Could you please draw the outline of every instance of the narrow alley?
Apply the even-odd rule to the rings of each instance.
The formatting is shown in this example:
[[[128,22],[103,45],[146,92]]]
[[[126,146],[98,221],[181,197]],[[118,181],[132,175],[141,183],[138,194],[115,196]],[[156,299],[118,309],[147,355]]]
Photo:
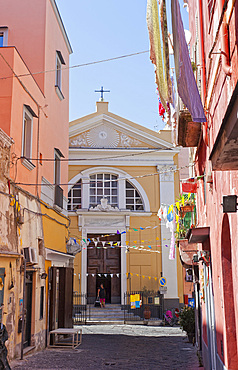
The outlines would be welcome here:
[[[90,325],[81,327],[83,330],[83,336],[82,345],[76,350],[52,349],[48,349],[26,357],[23,361],[16,361],[11,364],[13,369],[17,370],[34,369],[68,369],[105,369],[109,368],[126,370],[133,369],[139,370],[140,369],[168,369],[175,370],[179,369],[196,370],[200,369],[195,347],[189,343],[186,336],[179,327],[160,327],[136,325]]]

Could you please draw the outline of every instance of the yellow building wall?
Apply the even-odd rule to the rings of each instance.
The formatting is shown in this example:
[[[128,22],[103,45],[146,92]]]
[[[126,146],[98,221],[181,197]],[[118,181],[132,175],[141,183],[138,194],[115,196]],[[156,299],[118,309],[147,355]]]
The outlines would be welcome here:
[[[69,220],[65,217],[52,209],[47,207],[43,204],[41,204],[41,211],[43,215],[42,218],[43,228],[45,247],[51,249],[61,252],[66,253],[66,243],[68,236],[68,232]]]
[[[13,258],[9,256],[5,256],[1,255],[0,260],[0,267],[5,268],[4,289],[4,297],[2,315],[2,322],[7,328],[9,335],[7,346],[9,354],[9,358],[13,358],[16,353],[16,348],[18,348],[18,354],[20,350],[21,337],[21,333],[18,335],[18,319],[21,317],[19,303],[23,296],[23,273],[21,276],[19,273],[21,261],[21,258]],[[9,289],[12,278],[14,286],[10,291]],[[9,267],[11,261],[12,268],[12,273]]]
[[[133,167],[129,166],[113,166],[124,171],[134,177],[142,175],[156,174],[151,176],[146,176],[142,178],[136,178],[144,189],[148,197],[150,203],[150,207],[152,215],[148,216],[133,217],[133,213],[130,217],[130,231],[127,232],[126,237],[127,244],[131,246],[138,246],[143,245],[146,247],[151,244],[152,249],[161,252],[161,242],[160,227],[152,229],[155,226],[159,226],[160,222],[157,213],[160,206],[160,195],[159,177],[157,174],[157,168],[153,166],[150,167],[146,166],[141,167],[137,166]],[[130,274],[127,280],[127,289],[140,290],[144,287],[148,289],[157,291],[159,288],[159,278],[161,277],[162,265],[162,258],[161,253],[156,253],[134,250],[130,248],[127,254],[127,270]],[[74,261],[74,290],[80,291],[80,284],[79,275],[81,272],[81,255],[77,254]],[[177,256],[178,294],[180,303],[183,303],[183,281],[182,268],[177,251]],[[78,216],[70,216],[71,222],[69,236],[81,240],[81,233],[78,228]],[[69,179],[71,179],[84,170],[93,166],[69,166]],[[175,172],[175,199],[179,198],[179,174]],[[177,154],[174,158],[175,165],[178,164],[178,157]],[[140,227],[144,228],[148,226],[152,227],[150,229],[140,230]],[[138,231],[134,231],[133,228],[138,229]],[[169,239],[167,244],[171,245]],[[146,276],[143,279],[142,275]]]

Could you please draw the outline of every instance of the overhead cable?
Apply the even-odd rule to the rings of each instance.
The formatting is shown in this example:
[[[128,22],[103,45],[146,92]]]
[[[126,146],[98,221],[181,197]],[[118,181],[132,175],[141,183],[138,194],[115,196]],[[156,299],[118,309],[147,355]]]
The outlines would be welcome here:
[[[65,67],[61,69],[62,71],[67,70],[83,67],[101,63],[103,63],[107,62],[121,59],[138,55],[144,54],[149,52],[149,50],[145,50],[147,51],[142,51],[134,53],[128,54],[123,55],[106,59],[79,64],[67,67]],[[7,79],[14,77],[19,77],[32,76],[46,73],[55,72],[58,70],[54,68],[54,69],[47,70],[30,73],[31,72],[17,75],[4,77],[0,77],[0,80]]]

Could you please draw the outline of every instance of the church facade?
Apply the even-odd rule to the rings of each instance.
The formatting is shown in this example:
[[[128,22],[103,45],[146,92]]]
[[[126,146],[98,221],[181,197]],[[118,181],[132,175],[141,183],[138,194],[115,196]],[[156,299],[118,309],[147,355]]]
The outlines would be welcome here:
[[[164,220],[156,216],[161,204],[168,205],[174,204],[179,192],[179,179],[177,170],[179,150],[172,145],[170,131],[162,131],[158,133],[116,115],[108,111],[108,103],[100,100],[97,104],[96,112],[71,122],[69,129],[69,176],[68,199],[68,213],[71,220],[70,231],[70,237],[82,246],[82,251],[76,255],[74,265],[74,290],[83,293],[87,293],[88,303],[94,303],[98,288],[102,282],[106,290],[106,303],[123,304],[124,295],[126,291],[154,290],[156,292],[161,289],[159,279],[165,277],[167,291],[165,297],[168,304],[174,307],[183,302],[183,285],[182,270],[176,248],[174,259],[169,258],[171,238],[171,233]]]

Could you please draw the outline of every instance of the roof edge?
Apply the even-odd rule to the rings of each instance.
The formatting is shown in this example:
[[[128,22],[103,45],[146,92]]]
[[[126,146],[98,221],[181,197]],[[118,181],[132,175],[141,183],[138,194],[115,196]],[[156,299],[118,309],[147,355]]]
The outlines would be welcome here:
[[[64,39],[68,50],[70,55],[71,54],[73,53],[73,50],[70,43],[66,30],[61,17],[58,7],[55,0],[50,0],[50,2],[54,11],[55,15],[62,33]]]

